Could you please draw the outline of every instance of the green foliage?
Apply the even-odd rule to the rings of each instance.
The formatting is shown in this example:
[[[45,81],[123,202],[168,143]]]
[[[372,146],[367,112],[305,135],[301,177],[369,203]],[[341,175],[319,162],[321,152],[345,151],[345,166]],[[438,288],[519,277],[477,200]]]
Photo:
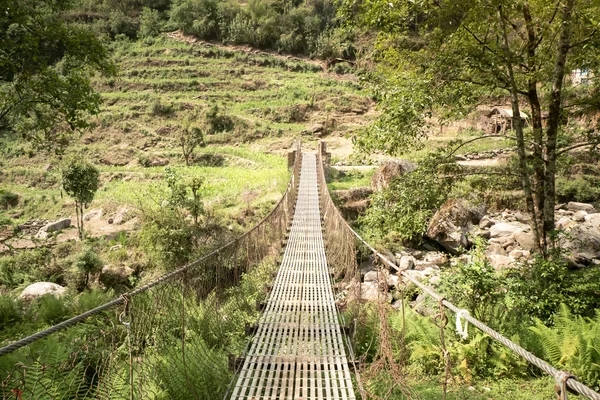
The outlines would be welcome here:
[[[221,110],[217,104],[213,104],[213,105],[206,113],[206,119],[209,125],[209,131],[211,134],[223,132],[227,132],[233,130],[235,124],[233,118],[225,112]]]
[[[33,250],[23,251],[13,256],[6,256],[0,257],[0,285],[4,285],[9,288],[14,288],[33,283],[37,281],[56,281],[60,276],[60,272],[55,269],[55,265],[52,259],[52,255],[49,249],[42,248]]]
[[[4,329],[6,327],[19,322],[22,318],[20,307],[21,307],[20,303],[11,297],[10,296],[0,295],[0,329]]]
[[[86,249],[77,256],[73,265],[76,269],[85,274],[84,289],[88,285],[90,276],[96,274],[100,273],[104,264],[98,255],[91,249]]]
[[[164,23],[163,22],[158,11],[144,6],[140,15],[140,28],[139,33],[140,37],[155,37],[159,35],[163,28]]]
[[[72,2],[59,2],[40,0],[24,3],[17,0],[9,0],[3,3],[3,10],[11,10],[0,14],[1,33],[0,40],[0,79],[3,83],[0,87],[0,131],[15,133],[45,149],[56,147],[60,148],[67,144],[69,131],[89,128],[89,115],[99,112],[100,98],[93,90],[89,78],[95,71],[109,76],[116,72],[114,64],[109,60],[107,50],[87,27],[67,23],[64,19],[64,14],[72,6]]]
[[[172,104],[166,104],[162,103],[160,99],[156,98],[152,103],[149,110],[150,114],[154,116],[167,116],[172,115],[175,111]]]
[[[451,181],[438,175],[438,161],[433,157],[423,163],[417,169],[394,178],[389,187],[371,196],[371,203],[364,216],[359,221],[362,229],[372,240],[379,240],[398,239],[405,242],[417,243],[421,240],[429,222],[435,211],[446,199],[451,187]]]
[[[65,192],[75,200],[75,205],[77,217],[77,225],[80,238],[83,236],[83,207],[88,205],[92,202],[99,185],[99,178],[100,172],[95,166],[85,161],[80,157],[73,157],[67,161],[62,170],[62,185]]]
[[[506,279],[494,269],[487,259],[486,254],[486,247],[483,239],[475,242],[475,247],[469,252],[471,260],[469,263],[460,263],[457,268],[443,274],[441,291],[456,303],[470,311],[472,315],[497,329],[504,319],[502,315],[498,315],[498,310],[502,309],[506,294]]]
[[[91,203],[98,188],[99,184],[99,170],[91,164],[86,162],[81,158],[71,158],[65,165],[62,170],[62,186],[66,193],[72,197],[78,202],[86,206]]]
[[[600,308],[600,299],[598,295],[598,284],[600,277],[600,272],[597,268],[588,270],[576,271],[570,271],[559,249],[546,259],[536,255],[532,263],[523,265],[516,271],[508,271],[507,275],[508,293],[507,305],[515,310],[522,318],[525,316],[541,320],[548,324],[552,323],[554,314],[558,311],[559,304],[563,303],[568,304],[577,315],[584,315],[591,316],[595,309]]]
[[[328,0],[320,0],[296,4],[273,3],[265,0],[250,0],[245,8],[237,2],[231,0],[219,2],[214,0],[176,0],[172,7],[170,17],[171,23],[185,32],[209,40],[217,40],[239,44],[248,44],[256,47],[298,54],[308,54],[327,57],[332,54],[351,54],[343,51],[349,47],[343,45],[340,38],[328,33],[337,25],[335,2]]]
[[[135,39],[137,35],[138,29],[138,23],[132,18],[127,15],[123,12],[119,10],[115,10],[110,13],[108,22],[110,29],[111,35],[114,39],[120,36],[124,36],[131,39]]]
[[[529,328],[538,344],[538,355],[546,360],[559,369],[568,371],[574,374],[578,379],[596,390],[600,390],[600,311],[596,310],[595,318],[587,318],[573,315],[565,304],[561,304],[553,318],[554,326],[551,328],[545,325],[543,321],[536,320],[535,325]]]
[[[16,194],[4,189],[0,189],[0,209],[9,209],[16,206],[18,204],[19,196]]]
[[[38,319],[48,325],[53,325],[62,321],[68,316],[69,310],[66,301],[51,294],[49,294],[40,298],[36,316]]]
[[[597,202],[600,198],[600,182],[596,176],[585,176],[581,177],[572,177],[558,178],[556,182],[557,199],[562,202],[574,201],[579,202]]]

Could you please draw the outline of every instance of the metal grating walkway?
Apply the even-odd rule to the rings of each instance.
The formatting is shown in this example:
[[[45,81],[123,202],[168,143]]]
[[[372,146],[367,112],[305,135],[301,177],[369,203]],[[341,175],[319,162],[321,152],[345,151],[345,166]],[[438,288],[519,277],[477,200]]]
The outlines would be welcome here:
[[[243,365],[231,398],[252,400],[265,399],[331,399],[355,399],[336,308],[324,248],[319,207],[319,197],[317,181],[316,154],[303,153],[302,165],[297,202],[289,239],[270,297]]]

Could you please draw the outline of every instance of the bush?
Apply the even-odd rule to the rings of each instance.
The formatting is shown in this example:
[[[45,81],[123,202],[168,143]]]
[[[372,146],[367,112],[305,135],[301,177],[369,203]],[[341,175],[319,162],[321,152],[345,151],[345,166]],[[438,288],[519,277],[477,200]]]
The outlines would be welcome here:
[[[451,187],[450,183],[446,180],[438,178],[437,174],[425,166],[421,166],[415,171],[399,176],[393,180],[389,187],[371,196],[371,204],[363,217],[359,219],[363,232],[368,232],[369,238],[377,240],[393,240],[398,239],[404,242],[417,243],[421,241],[429,222],[435,211],[446,199]]]
[[[103,267],[104,263],[94,251],[90,249],[87,249],[80,253],[77,257],[73,265],[76,269],[85,275],[85,278],[83,286],[86,287],[88,286],[90,276],[101,272]]]
[[[174,109],[172,105],[163,104],[160,99],[155,99],[151,105],[150,108],[150,113],[154,116],[166,116],[170,115],[174,113]]]
[[[8,191],[4,189],[0,189],[0,209],[9,209],[13,207],[17,206],[19,200],[19,196],[16,194]]]
[[[0,329],[2,329],[18,322],[23,318],[20,311],[20,304],[15,300],[8,296],[0,296]]]
[[[34,249],[36,250],[24,251],[12,256],[0,257],[0,283],[11,288],[15,288],[22,285],[33,283],[39,281],[54,281],[58,280],[57,273],[60,272],[55,269],[56,265],[52,259],[52,255],[49,249]]]
[[[65,300],[55,297],[54,295],[48,294],[39,299],[39,304],[37,312],[37,319],[49,325],[53,325],[60,322],[66,318],[69,314],[69,310],[66,304]]]
[[[163,22],[158,11],[144,6],[140,15],[140,29],[139,33],[142,38],[150,37],[154,37],[159,35],[163,28]]]
[[[597,177],[592,177],[585,176],[581,177],[558,178],[556,182],[557,199],[562,202],[574,201],[579,202],[594,202],[600,200],[600,182]]]
[[[232,117],[225,113],[221,111],[218,105],[214,104],[206,113],[206,119],[209,126],[209,133],[216,133],[232,131],[234,129],[235,123]]]
[[[111,11],[109,19],[109,24],[111,36],[116,39],[120,36],[126,37],[130,39],[135,39],[139,28],[137,23],[134,18],[129,17],[120,11]]]

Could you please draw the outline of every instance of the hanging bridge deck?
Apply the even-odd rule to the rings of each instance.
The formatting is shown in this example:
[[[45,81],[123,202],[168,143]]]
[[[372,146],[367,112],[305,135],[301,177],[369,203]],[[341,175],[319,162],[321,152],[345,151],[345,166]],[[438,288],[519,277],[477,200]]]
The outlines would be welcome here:
[[[355,399],[331,284],[322,235],[317,178],[316,154],[304,153],[302,163],[297,203],[287,246],[267,304],[243,364],[231,398],[252,400],[265,399],[341,399],[346,400]]]

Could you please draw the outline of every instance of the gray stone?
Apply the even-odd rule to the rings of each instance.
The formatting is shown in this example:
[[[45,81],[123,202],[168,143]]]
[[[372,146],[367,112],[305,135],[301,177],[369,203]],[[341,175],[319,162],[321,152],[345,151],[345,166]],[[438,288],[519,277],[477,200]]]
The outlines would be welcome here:
[[[387,277],[387,283],[388,287],[392,288],[398,286],[396,285],[400,282],[400,278],[397,275],[389,274]]]
[[[492,238],[505,237],[510,236],[519,232],[521,232],[525,229],[521,226],[516,224],[511,224],[502,222],[494,225],[490,228],[490,237]]]
[[[430,263],[434,264],[438,266],[444,266],[448,264],[448,258],[445,254],[438,252],[429,252],[424,256],[423,260]]]
[[[573,202],[569,202],[566,206],[568,210],[573,211],[580,211],[582,210],[588,212],[593,212],[594,210],[594,206],[590,204],[585,203]]]
[[[440,244],[449,252],[455,255],[459,253],[461,248],[468,248],[469,242],[466,233],[472,230],[474,225],[478,225],[485,214],[485,207],[482,205],[473,205],[469,201],[462,199],[448,199],[434,215],[429,223],[427,231],[427,236]]]
[[[577,211],[573,216],[572,219],[577,222],[583,222],[586,220],[586,216],[589,214],[585,211],[583,210],[579,210],[581,211]]]
[[[32,299],[41,297],[49,294],[53,295],[58,298],[66,293],[66,288],[57,284],[49,282],[38,282],[28,286],[23,290],[19,296],[20,299]]]
[[[437,265],[426,261],[417,260],[415,264],[414,270],[418,271],[422,271],[433,268],[437,268]]]
[[[490,219],[490,217],[486,215],[487,216],[483,216],[479,223],[479,226],[481,229],[485,229],[490,227],[494,225],[495,223],[494,221]]]
[[[533,233],[521,232],[517,232],[514,236],[514,237],[516,241],[522,249],[529,251],[529,252],[534,250],[535,246],[535,241]]]
[[[519,222],[526,224],[529,224],[530,220],[529,216],[526,214],[520,212],[516,212],[514,215],[515,219]]]
[[[64,218],[47,224],[41,228],[36,235],[36,238],[41,239],[46,239],[49,233],[61,230],[67,228],[71,225],[71,218]]]
[[[510,257],[516,260],[518,260],[524,257],[524,254],[522,250],[514,249],[516,250],[509,251],[511,252],[507,255]]]
[[[502,245],[498,243],[489,243],[491,244],[487,247],[486,254],[491,255],[495,254],[500,255],[506,255],[506,253]]]
[[[374,270],[367,272],[364,276],[364,282],[377,282],[380,271]]]
[[[360,295],[362,300],[371,301],[377,301],[381,299],[387,299],[387,294],[383,293],[379,290],[378,284],[375,282],[365,282],[361,284],[361,291]]]
[[[92,210],[84,215],[83,217],[84,221],[88,221],[95,220],[101,218],[103,214],[103,210],[101,209],[94,209],[96,210]]]
[[[115,215],[113,219],[113,223],[116,225],[120,225],[132,218],[133,216],[132,212],[128,208],[124,207],[120,209],[119,209]]]
[[[379,168],[374,174],[371,181],[371,186],[374,191],[380,191],[388,187],[393,179],[396,177],[415,170],[417,165],[405,160],[398,159],[396,160],[392,160],[382,163]]]
[[[414,268],[416,261],[415,257],[411,256],[402,256],[400,259],[399,266],[400,270],[410,270]]]
[[[556,222],[556,228],[559,229],[566,230],[578,224],[569,217],[566,216],[561,218]]]
[[[507,256],[497,254],[487,255],[488,260],[493,267],[498,270],[498,269],[502,269],[504,268],[513,266],[514,260],[511,258]]]

